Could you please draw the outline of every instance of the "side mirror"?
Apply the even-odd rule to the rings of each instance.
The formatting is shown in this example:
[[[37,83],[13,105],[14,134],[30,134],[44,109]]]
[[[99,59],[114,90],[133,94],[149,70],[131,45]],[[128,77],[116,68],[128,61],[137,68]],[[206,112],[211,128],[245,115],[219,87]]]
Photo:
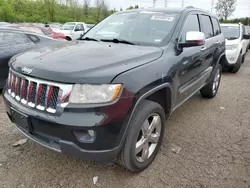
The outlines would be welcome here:
[[[75,31],[80,31],[80,29],[79,28],[75,28],[74,32]]]
[[[247,34],[243,35],[243,39],[249,40],[250,39],[250,35],[245,35]]]
[[[182,48],[186,47],[190,47],[201,46],[205,44],[205,34],[202,32],[192,31],[190,31],[186,33],[186,41],[182,43],[179,43],[179,46]]]

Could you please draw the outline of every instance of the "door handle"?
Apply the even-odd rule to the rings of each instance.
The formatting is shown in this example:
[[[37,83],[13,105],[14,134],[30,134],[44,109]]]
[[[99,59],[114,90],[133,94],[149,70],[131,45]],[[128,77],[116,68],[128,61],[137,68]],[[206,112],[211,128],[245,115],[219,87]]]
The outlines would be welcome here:
[[[201,51],[205,51],[207,48],[206,47],[202,47],[201,50]]]

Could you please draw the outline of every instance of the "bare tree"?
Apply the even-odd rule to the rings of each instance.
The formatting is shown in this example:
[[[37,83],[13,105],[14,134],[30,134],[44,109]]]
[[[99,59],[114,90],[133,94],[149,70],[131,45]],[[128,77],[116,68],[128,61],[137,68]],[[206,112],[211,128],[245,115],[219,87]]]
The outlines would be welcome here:
[[[96,21],[99,22],[100,20],[102,5],[102,0],[97,0],[95,1],[96,13]]]
[[[237,0],[218,0],[218,1],[215,8],[217,13],[219,17],[224,18],[222,19],[226,20],[232,15],[236,8],[236,4]]]
[[[104,0],[102,0],[102,11],[104,18],[105,18],[109,16],[109,8],[107,2]]]
[[[49,19],[50,21],[54,21],[55,17],[55,8],[56,0],[44,0],[43,2],[47,9],[49,15]]]
[[[89,14],[89,9],[91,1],[92,0],[84,0],[83,7],[84,11],[83,9],[84,13],[84,14],[87,18]]]

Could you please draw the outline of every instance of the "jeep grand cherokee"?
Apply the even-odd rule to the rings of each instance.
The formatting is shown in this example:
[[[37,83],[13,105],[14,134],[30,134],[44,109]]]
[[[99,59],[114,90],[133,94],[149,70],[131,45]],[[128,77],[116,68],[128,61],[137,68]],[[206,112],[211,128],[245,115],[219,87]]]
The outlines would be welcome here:
[[[195,8],[189,7],[185,9],[148,9],[127,11],[115,13],[98,24],[76,42],[53,45],[24,53],[10,60],[10,68],[8,82],[4,91],[4,98],[8,116],[21,132],[31,139],[53,150],[78,157],[82,159],[107,162],[115,160],[131,171],[138,172],[143,170],[150,165],[156,156],[163,140],[165,125],[165,121],[173,111],[199,90],[203,97],[212,98],[216,95],[220,84],[221,72],[221,63],[225,55],[225,40],[222,34],[217,18],[209,13]]]

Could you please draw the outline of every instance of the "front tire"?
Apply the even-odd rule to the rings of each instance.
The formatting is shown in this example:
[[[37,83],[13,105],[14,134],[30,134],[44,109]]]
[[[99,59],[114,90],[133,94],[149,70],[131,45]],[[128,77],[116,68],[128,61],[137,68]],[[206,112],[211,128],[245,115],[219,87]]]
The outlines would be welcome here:
[[[205,86],[200,90],[200,92],[202,96],[202,97],[207,98],[214,98],[216,95],[218,91],[220,85],[222,69],[221,65],[219,64],[212,77],[211,81]]]
[[[152,163],[156,156],[160,148],[163,139],[165,127],[165,113],[162,107],[157,103],[151,101],[145,100],[137,107],[133,116],[131,120],[127,134],[127,137],[120,153],[118,157],[118,163],[127,169],[132,172],[138,172],[142,171],[148,167]]]
[[[237,73],[240,69],[242,62],[243,58],[241,54],[240,55],[236,63],[233,67],[229,68],[229,71],[232,73]]]

